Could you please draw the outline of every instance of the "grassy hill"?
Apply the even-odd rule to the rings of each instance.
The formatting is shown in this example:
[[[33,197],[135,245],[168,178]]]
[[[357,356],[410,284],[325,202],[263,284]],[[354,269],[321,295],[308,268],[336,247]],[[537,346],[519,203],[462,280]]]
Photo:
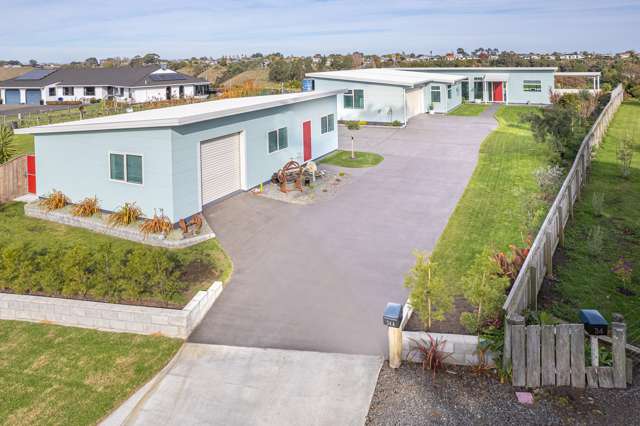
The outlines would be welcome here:
[[[256,68],[258,69],[251,69],[243,72],[237,75],[222,83],[222,86],[226,88],[231,87],[244,85],[243,84],[248,81],[255,81],[256,85],[262,86],[267,88],[272,87],[279,87],[278,83],[271,82],[269,79],[269,69]]]
[[[212,83],[215,84],[218,78],[224,74],[227,68],[219,65],[214,65],[198,75],[199,78],[203,78]]]
[[[10,79],[16,77],[25,73],[32,70],[34,68],[30,67],[24,67],[8,68],[0,67],[0,81],[2,81]]]

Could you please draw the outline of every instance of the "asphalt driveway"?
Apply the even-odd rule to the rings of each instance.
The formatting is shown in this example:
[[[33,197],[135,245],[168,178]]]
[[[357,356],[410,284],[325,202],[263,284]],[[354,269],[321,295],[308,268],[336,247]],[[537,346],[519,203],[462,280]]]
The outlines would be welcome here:
[[[233,197],[206,210],[205,216],[234,262],[234,274],[228,286],[191,337],[189,341],[235,346],[289,349],[358,354],[385,355],[387,351],[386,329],[382,324],[382,312],[387,302],[405,302],[408,292],[403,287],[403,277],[413,262],[412,250],[431,250],[443,230],[475,167],[481,142],[497,125],[490,113],[479,117],[432,116],[424,115],[412,119],[406,128],[366,128],[353,132],[358,149],[382,154],[386,158],[379,166],[367,169],[344,169],[354,177],[333,199],[306,206],[278,202],[247,193]],[[340,127],[340,145],[346,149],[350,146],[350,131]]]

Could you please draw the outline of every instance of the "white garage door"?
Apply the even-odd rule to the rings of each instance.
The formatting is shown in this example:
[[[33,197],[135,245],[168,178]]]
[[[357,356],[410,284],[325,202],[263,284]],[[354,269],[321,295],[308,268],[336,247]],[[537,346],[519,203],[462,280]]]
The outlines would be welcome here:
[[[425,112],[424,107],[424,97],[423,88],[418,88],[416,89],[406,90],[407,112],[407,119],[417,115]]]
[[[240,138],[239,134],[234,134],[201,143],[201,174],[202,200],[203,206],[207,204],[241,189],[241,183]]]

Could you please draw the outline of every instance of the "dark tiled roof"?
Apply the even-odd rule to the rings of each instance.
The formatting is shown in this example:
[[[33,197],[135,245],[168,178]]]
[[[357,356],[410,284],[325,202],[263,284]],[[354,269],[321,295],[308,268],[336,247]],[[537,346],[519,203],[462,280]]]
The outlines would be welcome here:
[[[148,78],[149,74],[159,69],[160,65],[150,65],[152,66],[135,67],[93,68],[60,68],[40,80],[22,80],[15,78],[0,82],[0,87],[28,87],[41,88],[56,83],[60,85],[87,86],[122,86],[127,87],[150,86],[165,86],[175,84],[183,85],[188,84],[207,83],[206,80],[179,73],[186,79],[171,81],[155,81]]]

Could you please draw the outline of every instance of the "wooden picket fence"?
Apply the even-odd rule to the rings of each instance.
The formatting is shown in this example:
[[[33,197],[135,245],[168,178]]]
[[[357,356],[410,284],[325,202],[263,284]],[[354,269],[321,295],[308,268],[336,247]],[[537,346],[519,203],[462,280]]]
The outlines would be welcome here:
[[[620,84],[611,94],[611,98],[590,130],[583,140],[573,164],[540,229],[532,245],[529,253],[518,275],[504,304],[503,309],[507,315],[514,313],[520,314],[528,308],[537,308],[537,296],[545,276],[552,274],[552,261],[554,252],[558,245],[564,243],[564,230],[569,219],[573,214],[574,203],[580,198],[580,193],[585,183],[591,163],[594,148],[600,145],[611,120],[623,101],[624,91]]]
[[[586,367],[585,352],[585,332],[583,324],[533,325],[525,326],[523,317],[517,318],[511,317],[509,344],[512,370],[512,382],[514,386],[534,388],[542,386],[569,386],[580,388],[587,386],[594,388],[625,388],[627,383],[626,352],[626,325],[618,321],[612,324],[612,342],[613,366],[599,366],[598,336],[591,336],[591,355],[590,366]]]
[[[25,194],[28,192],[27,161],[27,154],[13,159],[4,164],[0,165],[0,203],[8,201]]]

